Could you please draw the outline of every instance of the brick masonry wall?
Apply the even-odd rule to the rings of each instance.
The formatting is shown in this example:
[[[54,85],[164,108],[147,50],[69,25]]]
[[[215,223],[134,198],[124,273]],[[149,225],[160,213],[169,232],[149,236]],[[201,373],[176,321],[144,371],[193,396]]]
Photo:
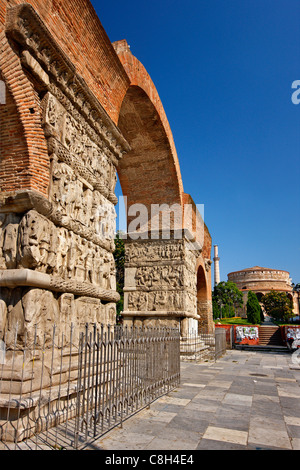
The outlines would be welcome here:
[[[12,191],[17,186],[22,187],[22,183],[26,186],[31,183],[27,168],[29,158],[26,141],[23,136],[23,128],[17,112],[17,107],[10,93],[6,90],[6,105],[0,105],[0,131],[1,153],[0,180],[0,191]],[[0,79],[2,79],[1,74]]]
[[[104,29],[91,4],[88,0],[30,0],[26,2],[31,4],[44,22],[58,44],[69,57],[75,66],[79,74],[83,77],[90,88],[114,122],[117,123],[120,107],[129,84],[129,79],[115,52],[113,47]],[[7,7],[25,3],[21,0],[0,0],[0,31],[4,30],[6,11]]]
[[[0,64],[1,78],[6,84],[6,104],[0,105],[1,129],[1,139],[0,192],[6,192],[21,189],[31,189],[47,195],[49,183],[49,159],[44,135],[41,125],[41,116],[40,101],[29,79],[23,71],[19,58],[6,38],[5,33],[0,32]]]

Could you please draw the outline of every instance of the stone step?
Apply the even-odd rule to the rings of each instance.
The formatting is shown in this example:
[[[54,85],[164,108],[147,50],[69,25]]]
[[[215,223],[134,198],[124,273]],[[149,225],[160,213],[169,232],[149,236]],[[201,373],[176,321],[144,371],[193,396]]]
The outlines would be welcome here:
[[[238,350],[259,351],[275,352],[279,353],[290,353],[289,349],[285,346],[281,345],[254,345],[240,344],[236,344],[233,348]]]
[[[262,345],[271,345],[284,346],[284,343],[281,336],[280,328],[275,326],[261,326],[259,329],[259,344]]]

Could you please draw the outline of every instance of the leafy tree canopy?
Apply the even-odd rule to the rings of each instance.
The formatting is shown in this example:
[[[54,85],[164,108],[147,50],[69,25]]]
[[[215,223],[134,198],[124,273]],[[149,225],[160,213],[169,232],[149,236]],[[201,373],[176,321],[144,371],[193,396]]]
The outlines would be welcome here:
[[[287,321],[293,316],[293,304],[291,299],[286,295],[288,293],[275,291],[273,290],[263,296],[262,301],[265,310],[267,314],[276,320],[280,320]]]
[[[115,239],[115,249],[114,256],[116,268],[116,275],[117,291],[120,295],[120,300],[117,304],[117,319],[119,319],[123,310],[124,298],[124,277],[125,255],[125,248],[124,241],[121,236],[121,232],[117,232]]]
[[[235,308],[242,307],[243,303],[243,296],[241,292],[238,288],[236,284],[230,281],[225,282],[223,281],[218,284],[214,289],[212,296],[214,316],[216,318],[224,316],[229,317],[234,316]]]

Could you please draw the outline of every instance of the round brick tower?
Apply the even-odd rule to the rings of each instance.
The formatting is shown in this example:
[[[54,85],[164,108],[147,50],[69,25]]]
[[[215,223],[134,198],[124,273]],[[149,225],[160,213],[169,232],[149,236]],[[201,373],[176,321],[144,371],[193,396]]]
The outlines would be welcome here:
[[[246,307],[248,292],[250,290],[255,293],[260,301],[263,295],[272,290],[283,292],[287,292],[294,304],[294,313],[299,315],[299,306],[291,285],[290,272],[256,266],[255,267],[249,268],[234,272],[228,273],[228,281],[234,282],[241,291],[242,291],[244,300],[244,305],[239,314],[246,317]]]

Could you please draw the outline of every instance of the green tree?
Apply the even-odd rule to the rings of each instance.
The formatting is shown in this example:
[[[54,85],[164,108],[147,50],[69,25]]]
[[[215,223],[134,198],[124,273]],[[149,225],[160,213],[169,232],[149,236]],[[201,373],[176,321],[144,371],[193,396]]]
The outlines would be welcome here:
[[[114,255],[116,270],[116,277],[117,291],[120,295],[120,299],[117,305],[117,322],[121,316],[121,312],[123,311],[124,299],[124,281],[125,253],[125,249],[124,240],[123,240],[120,232],[117,232],[115,239],[115,248]]]
[[[236,284],[230,281],[225,282],[223,281],[218,284],[214,289],[212,294],[213,312],[214,318],[231,317],[235,315],[235,309],[243,305],[243,297]]]
[[[268,315],[276,320],[280,320],[288,322],[293,315],[293,305],[292,301],[285,292],[279,292],[273,290],[264,295],[262,299],[263,304],[265,310]]]
[[[248,294],[247,305],[246,303],[247,315],[247,319],[249,323],[256,324],[260,323],[261,319],[261,307],[257,298],[256,294],[249,290]]]
[[[212,298],[213,315],[213,318],[216,319],[221,318],[221,308],[216,299],[214,298]]]

